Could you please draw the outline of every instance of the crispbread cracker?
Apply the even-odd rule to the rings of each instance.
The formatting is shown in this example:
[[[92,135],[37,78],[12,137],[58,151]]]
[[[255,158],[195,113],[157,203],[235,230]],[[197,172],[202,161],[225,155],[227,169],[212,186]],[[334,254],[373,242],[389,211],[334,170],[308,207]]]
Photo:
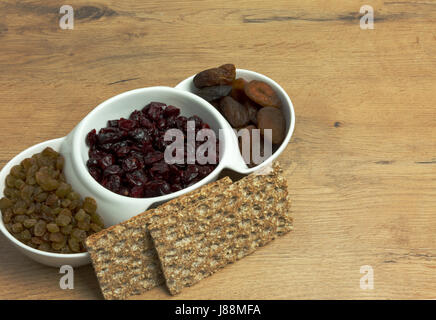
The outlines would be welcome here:
[[[211,183],[193,191],[188,194],[165,203],[157,208],[146,211],[124,222],[106,229],[87,238],[86,243],[103,295],[105,299],[124,299],[132,295],[140,294],[164,282],[158,258],[152,241],[146,226],[152,221],[165,214],[174,214],[174,210],[183,210],[186,206],[193,205],[207,196],[213,196],[232,183],[230,178],[226,177],[218,181]]]
[[[282,176],[280,167],[277,162],[270,173],[263,175],[252,174],[238,181],[217,195],[206,198],[194,206],[187,207],[179,210],[170,215],[160,216],[147,227],[151,235],[157,251],[168,289],[171,294],[177,294],[185,287],[191,285],[212,274],[219,269],[251,253],[257,248],[266,244],[276,237],[292,230],[292,219],[289,213],[290,202],[288,196],[286,181]]]
[[[162,284],[164,280],[153,244],[150,240],[150,236],[145,230],[148,219],[147,215],[141,215],[122,223],[100,232],[86,239],[86,245],[91,257],[95,272],[99,281],[102,293],[105,299],[124,299],[132,295],[139,294],[158,285]]]

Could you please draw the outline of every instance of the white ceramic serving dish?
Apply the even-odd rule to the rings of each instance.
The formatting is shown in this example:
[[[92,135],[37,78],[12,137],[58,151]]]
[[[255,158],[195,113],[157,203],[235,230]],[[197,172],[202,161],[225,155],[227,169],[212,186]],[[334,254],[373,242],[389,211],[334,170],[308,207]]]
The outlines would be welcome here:
[[[6,178],[12,166],[20,163],[23,159],[41,151],[48,146],[60,152],[65,158],[64,174],[67,180],[82,197],[89,196],[94,198],[98,205],[98,212],[102,217],[107,227],[126,220],[146,210],[151,206],[159,204],[189,192],[203,185],[215,180],[223,169],[227,168],[243,174],[247,174],[270,164],[285,148],[290,139],[294,128],[295,118],[292,102],[282,88],[269,78],[254,72],[237,69],[237,76],[248,80],[257,79],[269,83],[277,92],[281,98],[287,125],[287,134],[285,140],[275,153],[263,163],[253,168],[248,168],[239,151],[237,138],[226,119],[212,106],[206,101],[190,92],[194,90],[191,77],[180,83],[176,88],[164,87],[154,87],[138,89],[122,93],[103,102],[88,114],[66,137],[44,142],[26,149],[7,163],[0,173],[0,197],[2,197]],[[88,148],[85,142],[86,134],[93,129],[98,130],[106,125],[108,120],[127,117],[136,109],[141,109],[151,101],[158,101],[181,108],[181,115],[189,116],[197,115],[210,125],[216,133],[221,129],[223,134],[220,143],[220,162],[213,172],[197,183],[187,188],[174,193],[158,197],[137,199],[118,195],[101,186],[88,172],[86,165],[88,158]],[[89,257],[88,253],[68,254],[60,254],[44,252],[27,246],[14,238],[6,229],[0,218],[0,229],[7,239],[23,253],[36,261],[51,266],[58,266],[66,264],[77,266],[89,263]]]

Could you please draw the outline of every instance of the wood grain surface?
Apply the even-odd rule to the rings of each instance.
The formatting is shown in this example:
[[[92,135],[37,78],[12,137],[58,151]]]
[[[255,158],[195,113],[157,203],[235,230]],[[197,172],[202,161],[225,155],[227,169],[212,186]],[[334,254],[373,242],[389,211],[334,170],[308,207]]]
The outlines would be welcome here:
[[[293,202],[294,231],[174,297],[169,296],[164,285],[138,297],[145,299],[197,299],[410,298],[436,298],[436,28],[436,1],[281,1],[133,1],[74,1],[75,21],[74,30],[62,30],[59,26],[61,1],[17,1],[5,0],[0,3],[0,122],[1,126],[0,167],[25,148],[48,139],[64,136],[89,112],[102,101],[125,90],[156,85],[172,85],[201,70],[229,62],[239,67],[263,73],[278,82],[290,95],[296,110],[296,129],[290,143],[279,159],[283,164]],[[75,290],[60,290],[59,285],[59,270],[39,265],[20,254],[0,235],[0,299],[102,299],[91,265],[75,270]],[[359,8],[365,4],[373,5],[375,12],[375,30],[361,30]],[[365,264],[374,269],[374,290],[360,289],[360,268]]]

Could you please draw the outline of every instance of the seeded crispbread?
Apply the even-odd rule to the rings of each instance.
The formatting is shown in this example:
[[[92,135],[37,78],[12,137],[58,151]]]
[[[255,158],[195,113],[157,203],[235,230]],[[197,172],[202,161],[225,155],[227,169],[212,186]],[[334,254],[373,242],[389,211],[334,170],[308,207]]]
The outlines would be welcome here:
[[[168,289],[172,295],[179,293],[184,287],[190,286],[204,278],[209,276],[221,268],[253,252],[257,248],[266,244],[278,236],[286,233],[292,229],[292,219],[289,212],[290,206],[287,189],[286,180],[282,177],[279,165],[275,163],[271,172],[263,174],[252,174],[238,181],[216,195],[205,199],[195,205],[181,209],[169,215],[159,217],[148,226],[149,230],[157,251]]]
[[[91,257],[92,263],[100,285],[101,290],[105,299],[124,299],[130,296],[140,294],[165,282],[152,240],[146,226],[161,216],[168,214],[174,214],[174,211],[181,210],[202,200],[209,196],[213,196],[232,183],[230,178],[226,177],[218,181],[211,183],[193,191],[188,194],[165,203],[159,207],[142,213],[120,224],[110,227],[92,235],[86,239],[86,245]]]
[[[164,280],[153,244],[150,240],[149,234],[145,232],[147,223],[149,219],[147,215],[141,215],[127,221],[104,230],[87,238],[86,245],[92,261],[100,286],[102,292],[105,299],[124,299],[132,295],[139,294],[158,285],[162,284]]]

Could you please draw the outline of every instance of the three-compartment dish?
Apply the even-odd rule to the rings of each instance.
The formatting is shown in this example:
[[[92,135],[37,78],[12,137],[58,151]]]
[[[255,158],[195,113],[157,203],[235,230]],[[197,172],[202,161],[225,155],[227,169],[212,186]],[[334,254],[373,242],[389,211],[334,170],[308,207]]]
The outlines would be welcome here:
[[[281,103],[281,111],[284,117],[285,129],[283,141],[276,148],[271,156],[260,164],[251,167],[247,165],[240,152],[238,139],[229,123],[218,110],[207,101],[197,96],[198,90],[195,86],[193,80],[194,76],[188,78],[179,83],[175,88],[165,87],[152,87],[133,90],[122,93],[103,102],[95,108],[65,137],[43,142],[25,150],[8,162],[0,172],[0,198],[4,197],[5,181],[12,168],[23,160],[50,147],[61,154],[65,159],[63,171],[66,179],[73,189],[83,197],[92,197],[98,203],[98,212],[103,219],[106,228],[126,220],[152,207],[177,197],[181,196],[215,180],[223,169],[230,169],[242,174],[249,174],[271,164],[286,147],[293,133],[295,122],[295,116],[292,103],[288,95],[276,82],[265,76],[255,72],[241,69],[236,69],[236,78],[243,78],[248,81],[257,80],[268,84],[276,93]],[[107,126],[108,120],[115,119],[128,118],[134,110],[141,109],[146,105],[153,101],[157,101],[180,108],[180,115],[186,117],[197,116],[220,137],[220,148],[219,161],[213,169],[197,181],[164,194],[151,197],[134,198],[113,192],[96,180],[89,172],[88,163],[90,146],[86,141],[87,134],[93,129],[99,130]],[[88,252],[72,253],[58,253],[39,250],[25,244],[14,237],[7,229],[1,218],[0,229],[7,239],[24,254],[38,262],[52,266],[68,265],[79,266],[90,262]]]

